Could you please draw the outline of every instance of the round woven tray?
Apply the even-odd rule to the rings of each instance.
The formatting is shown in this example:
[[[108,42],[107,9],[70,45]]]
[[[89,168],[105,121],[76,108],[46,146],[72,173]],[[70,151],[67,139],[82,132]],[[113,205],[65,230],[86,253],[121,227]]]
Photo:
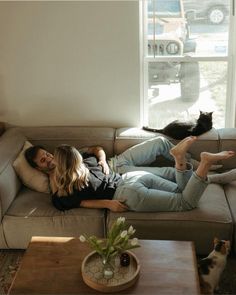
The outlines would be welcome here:
[[[84,282],[90,287],[101,292],[116,292],[124,290],[133,285],[136,281],[138,277],[140,270],[140,265],[138,260],[136,256],[132,252],[128,251],[127,252],[130,256],[130,265],[126,267],[120,266],[119,256],[115,261],[114,276],[109,279],[103,278],[103,267],[101,257],[96,253],[98,252],[93,251],[85,257],[82,263],[81,269]]]

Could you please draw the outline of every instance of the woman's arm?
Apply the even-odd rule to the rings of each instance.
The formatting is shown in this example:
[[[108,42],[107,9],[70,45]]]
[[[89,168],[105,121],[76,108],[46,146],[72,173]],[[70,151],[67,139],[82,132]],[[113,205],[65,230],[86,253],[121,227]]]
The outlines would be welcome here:
[[[117,200],[112,200],[104,199],[102,200],[82,200],[80,203],[80,207],[89,208],[98,208],[96,209],[104,208],[108,209],[114,212],[124,212],[128,210],[128,208],[125,204],[120,202]],[[57,192],[58,190],[57,186],[56,185],[54,176],[54,172],[53,172],[49,174],[50,184],[51,189],[53,194]]]
[[[105,200],[85,200],[81,201],[80,206],[80,207],[89,208],[95,208],[99,209],[102,208],[106,208],[114,212],[124,212],[128,210],[128,207],[124,204],[120,202],[117,200],[109,200],[103,199]]]

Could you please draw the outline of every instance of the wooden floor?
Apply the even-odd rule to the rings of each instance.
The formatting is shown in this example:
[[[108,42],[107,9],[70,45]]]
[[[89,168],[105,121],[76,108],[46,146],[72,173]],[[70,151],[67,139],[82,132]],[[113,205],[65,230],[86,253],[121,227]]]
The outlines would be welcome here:
[[[22,258],[25,251],[23,250],[0,250],[0,294],[3,295],[7,294],[8,291],[16,274],[16,272],[19,267]]]

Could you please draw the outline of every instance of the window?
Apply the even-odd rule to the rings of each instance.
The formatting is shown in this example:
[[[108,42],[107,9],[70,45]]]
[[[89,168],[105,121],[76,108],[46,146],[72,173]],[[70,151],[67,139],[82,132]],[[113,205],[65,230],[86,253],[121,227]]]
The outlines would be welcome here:
[[[155,128],[161,128],[176,119],[185,120],[198,117],[200,111],[213,111],[213,127],[220,128],[232,124],[234,114],[230,100],[230,82],[231,77],[229,69],[231,57],[229,45],[232,41],[231,14],[231,6],[232,0],[206,0],[202,1],[196,0],[143,0],[142,5],[143,31],[143,76],[144,86],[143,90],[144,102],[144,125]]]

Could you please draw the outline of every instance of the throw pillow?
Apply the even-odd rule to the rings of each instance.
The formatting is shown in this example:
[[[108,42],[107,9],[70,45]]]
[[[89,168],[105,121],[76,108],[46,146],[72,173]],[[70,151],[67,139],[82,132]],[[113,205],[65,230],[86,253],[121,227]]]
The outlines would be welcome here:
[[[38,191],[38,192],[49,193],[49,180],[48,176],[36,169],[30,166],[25,158],[24,154],[26,149],[33,145],[30,142],[26,141],[21,151],[17,157],[13,164],[13,166],[17,174],[25,186],[29,187],[31,189]]]

